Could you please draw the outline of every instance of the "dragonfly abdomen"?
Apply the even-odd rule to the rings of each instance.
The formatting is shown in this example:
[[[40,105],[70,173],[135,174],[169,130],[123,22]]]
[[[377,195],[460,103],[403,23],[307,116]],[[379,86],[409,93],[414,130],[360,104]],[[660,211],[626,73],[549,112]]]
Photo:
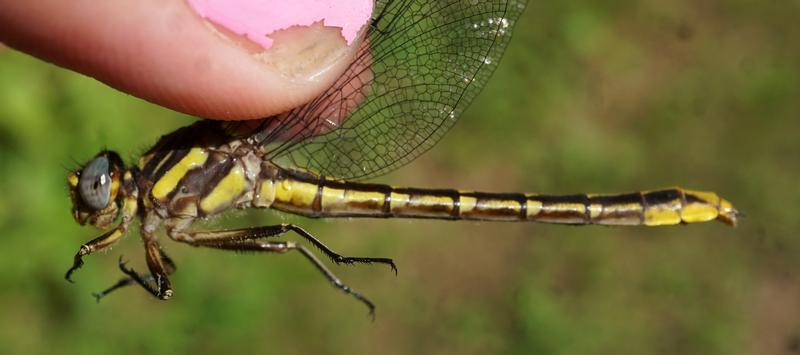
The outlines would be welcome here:
[[[603,195],[591,194],[559,195],[545,195],[514,193],[494,193],[393,187],[386,185],[356,183],[322,178],[316,175],[286,171],[272,179],[262,182],[258,196],[262,196],[260,203],[256,203],[256,207],[268,207],[310,217],[328,217],[427,218],[460,220],[513,221],[525,221],[562,224],[643,225],[651,226],[701,222],[717,219],[731,225],[735,224],[737,212],[729,202],[712,193],[675,188],[653,191]]]

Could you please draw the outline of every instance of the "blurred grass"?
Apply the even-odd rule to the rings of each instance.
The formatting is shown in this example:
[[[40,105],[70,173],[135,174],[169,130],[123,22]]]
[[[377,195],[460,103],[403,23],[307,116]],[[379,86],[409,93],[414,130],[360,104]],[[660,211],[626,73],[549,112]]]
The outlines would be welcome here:
[[[300,223],[344,254],[390,256],[400,265],[398,278],[382,267],[336,267],[334,272],[378,304],[377,320],[371,324],[363,306],[332,289],[309,264],[297,256],[240,256],[164,243],[180,267],[173,279],[177,296],[170,302],[157,302],[138,289],[125,290],[96,305],[90,295],[120,278],[115,262],[121,253],[138,269],[145,269],[135,232],[112,251],[90,257],[72,286],[61,279],[79,245],[98,232],[72,223],[64,179],[67,170],[105,146],[132,160],[165,132],[192,122],[189,118],[121,94],[94,81],[7,50],[0,52],[0,238],[5,254],[0,260],[0,352],[62,354],[271,352],[284,354],[339,353],[580,354],[587,353],[683,354],[775,354],[800,352],[800,243],[796,234],[800,227],[800,100],[800,28],[797,3],[743,1],[589,1],[531,2],[493,79],[453,131],[433,151],[381,181],[394,184],[488,190],[563,193],[583,191],[612,192],[677,185],[720,192],[748,215],[737,229],[711,224],[648,229],[390,220],[309,221],[272,212],[236,213],[211,223],[220,226],[289,221]]]

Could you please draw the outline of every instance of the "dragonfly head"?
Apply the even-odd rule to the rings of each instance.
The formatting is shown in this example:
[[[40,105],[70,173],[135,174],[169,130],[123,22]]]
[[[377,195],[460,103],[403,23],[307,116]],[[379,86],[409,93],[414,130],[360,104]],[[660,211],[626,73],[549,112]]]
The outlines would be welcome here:
[[[71,199],[73,204],[72,211],[73,216],[78,223],[82,225],[88,223],[104,229],[110,226],[116,218],[119,211],[118,197],[121,184],[121,177],[124,172],[123,162],[117,153],[109,151],[102,151],[78,170],[70,173],[67,178]]]

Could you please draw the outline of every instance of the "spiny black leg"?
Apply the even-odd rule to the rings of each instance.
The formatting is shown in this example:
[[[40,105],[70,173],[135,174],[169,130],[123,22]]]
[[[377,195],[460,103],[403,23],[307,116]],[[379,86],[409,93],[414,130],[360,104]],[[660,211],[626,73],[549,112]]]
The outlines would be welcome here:
[[[310,261],[328,280],[335,287],[352,296],[364,304],[368,307],[370,316],[374,319],[374,313],[375,307],[373,303],[365,297],[345,284],[321,263],[307,248],[292,242],[263,242],[248,240],[241,240],[237,241],[208,241],[195,243],[194,245],[219,249],[246,252],[269,252],[284,253],[290,250],[297,250]]]
[[[73,264],[71,268],[65,273],[65,279],[70,282],[74,282],[71,278],[72,274],[84,264],[82,258],[82,257],[104,248],[117,242],[124,234],[127,226],[121,223],[119,226],[111,230],[81,246],[79,250],[74,257]]]
[[[397,275],[397,269],[392,259],[386,258],[360,257],[349,257],[343,256],[337,253],[306,231],[298,226],[291,224],[282,224],[280,225],[268,226],[231,230],[203,232],[194,232],[170,231],[170,236],[179,241],[191,244],[196,243],[201,243],[205,244],[210,243],[228,241],[240,241],[274,237],[279,236],[291,231],[296,233],[312,244],[328,256],[334,263],[341,264],[364,263],[379,263],[388,265]]]
[[[346,285],[329,270],[306,248],[302,246],[296,246],[296,250],[300,252],[319,269],[334,287],[338,288],[347,294],[349,294],[359,300],[367,306],[369,310],[369,314],[374,322],[375,316],[375,307],[373,303],[365,297],[348,286]]]
[[[169,264],[165,264],[161,256],[160,245],[153,239],[148,238],[144,240],[146,256],[146,261],[150,272],[155,279],[155,283],[158,291],[156,297],[166,300],[172,297],[173,291],[168,277],[168,273],[175,270],[170,270]]]
[[[137,284],[137,281],[130,277],[126,277],[121,279],[115,284],[108,288],[98,293],[91,294],[96,298],[97,303],[101,298],[118,289],[132,285]],[[163,250],[159,249],[160,257],[163,263],[167,266],[167,270],[168,274],[172,273],[176,270],[176,266],[172,260]],[[156,279],[151,275],[146,275],[141,278],[147,283],[153,282]]]
[[[85,245],[82,245],[79,250],[74,257],[73,264],[68,270],[65,275],[65,279],[71,283],[75,282],[71,279],[71,275],[77,270],[82,267],[84,263],[82,259],[83,256],[90,254],[89,248]]]
[[[145,242],[146,260],[151,273],[150,277],[143,277],[132,269],[126,267],[125,263],[121,257],[119,261],[119,269],[155,297],[165,301],[173,296],[173,292],[167,275],[168,271],[174,271],[174,264],[171,264],[171,259],[167,258],[166,261],[161,258],[162,253],[155,239],[145,238]]]
[[[121,256],[119,260],[119,267],[121,271],[127,275],[133,281],[137,283],[155,297],[161,298],[159,290],[148,281],[155,279],[151,276],[147,277],[143,277],[131,268],[126,268],[126,263]]]
[[[135,280],[129,277],[121,279],[115,284],[108,288],[98,293],[92,293],[98,303],[99,303],[101,299],[110,293],[120,288],[126,287],[137,283]],[[145,278],[148,283],[154,279],[149,275],[145,277]]]
[[[339,264],[344,263],[344,264],[361,263],[380,263],[388,265],[394,272],[397,276],[397,268],[392,259],[388,258],[362,257],[347,257],[340,255],[329,248],[315,237],[300,227],[292,224],[283,224],[279,226],[282,228],[282,233],[289,231],[293,231],[311,243],[325,254],[335,263]]]

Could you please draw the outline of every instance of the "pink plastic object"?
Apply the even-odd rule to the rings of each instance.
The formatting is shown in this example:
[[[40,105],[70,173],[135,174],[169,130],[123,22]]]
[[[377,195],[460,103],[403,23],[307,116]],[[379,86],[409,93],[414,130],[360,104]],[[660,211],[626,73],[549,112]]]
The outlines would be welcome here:
[[[373,0],[187,0],[192,8],[202,17],[237,34],[245,36],[250,40],[269,50],[273,40],[267,36],[275,31],[298,25],[307,26],[320,21],[326,26],[342,28],[342,35],[349,46],[356,37],[358,32],[371,16],[373,5]]]

